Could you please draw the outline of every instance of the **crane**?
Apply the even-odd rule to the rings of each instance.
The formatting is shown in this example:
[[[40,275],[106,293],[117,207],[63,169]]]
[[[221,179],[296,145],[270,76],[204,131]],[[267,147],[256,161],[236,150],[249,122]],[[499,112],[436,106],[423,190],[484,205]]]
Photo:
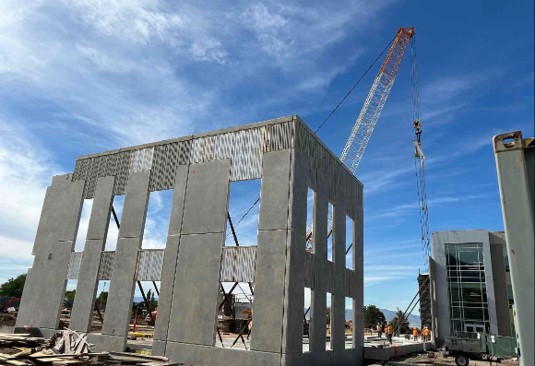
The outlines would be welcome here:
[[[360,112],[355,122],[347,141],[341,154],[340,159],[354,173],[358,167],[370,138],[388,97],[396,77],[406,49],[410,41],[414,34],[414,27],[398,28],[396,35],[391,43],[389,50],[374,80]],[[307,229],[306,243],[306,247],[310,250],[312,246],[312,225]],[[333,213],[329,212],[328,235],[332,232]]]

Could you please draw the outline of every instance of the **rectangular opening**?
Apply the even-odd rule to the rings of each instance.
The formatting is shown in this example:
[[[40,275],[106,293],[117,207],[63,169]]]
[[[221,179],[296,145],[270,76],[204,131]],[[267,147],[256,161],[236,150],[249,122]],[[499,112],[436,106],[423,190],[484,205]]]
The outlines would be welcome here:
[[[91,316],[90,325],[89,329],[91,333],[101,333],[104,316],[108,297],[110,280],[99,280],[96,291],[94,305],[93,310]]]
[[[173,190],[166,190],[162,191],[158,191],[150,192],[146,216],[142,245],[142,249],[164,249],[166,245],[172,202]]]
[[[67,282],[60,315],[60,323],[58,329],[62,329],[65,327],[69,327],[70,321],[70,317],[76,293],[77,280],[69,279]]]
[[[312,290],[306,286],[304,289],[304,317],[303,326],[302,349],[303,352],[309,352],[310,348],[310,338],[311,312],[312,314],[311,304]]]
[[[354,327],[353,320],[353,299],[349,297],[345,297],[345,349],[350,349],[354,348],[353,343],[353,325]]]
[[[306,251],[313,253],[314,252],[313,233],[314,230],[313,225],[313,221],[315,206],[314,208],[315,196],[315,192],[309,187],[307,191],[307,202],[306,200],[307,209],[306,230],[305,247]]]
[[[122,213],[124,202],[124,195],[117,195],[113,197],[113,198],[109,220],[108,230],[107,230],[105,246],[105,251],[114,251],[116,248],[119,232],[120,221]]]
[[[249,246],[256,245],[257,239],[260,198],[261,180],[259,179],[230,182],[229,193],[229,200],[225,246]]]
[[[346,243],[345,247],[346,268],[350,269],[354,269],[353,256],[354,245],[353,241],[353,237],[354,221],[348,216],[346,216]]]
[[[93,201],[93,199],[84,199],[83,203],[77,233],[74,250],[76,252],[80,252],[84,249],[87,236],[89,222]]]
[[[331,319],[333,315],[332,310],[332,295],[330,292],[326,292],[326,350],[330,350],[332,349],[331,340],[331,329],[332,331],[331,323]]]
[[[327,241],[327,260],[331,261],[332,263],[333,259],[333,220],[334,206],[330,201],[328,204],[328,220]]]
[[[157,316],[157,312],[159,297],[160,281],[136,281],[133,301],[130,325],[129,331],[133,337],[149,339],[148,343],[153,343],[151,342],[154,332],[154,327]]]
[[[217,326],[215,330],[216,347],[231,348],[245,350],[250,350],[251,333],[253,325],[253,316],[254,288],[252,284],[245,282],[221,282],[220,290],[217,307]]]

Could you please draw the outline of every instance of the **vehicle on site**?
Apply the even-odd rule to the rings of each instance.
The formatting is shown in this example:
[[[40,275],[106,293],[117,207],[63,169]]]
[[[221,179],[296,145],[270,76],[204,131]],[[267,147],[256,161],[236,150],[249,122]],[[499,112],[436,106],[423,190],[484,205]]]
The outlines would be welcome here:
[[[489,335],[478,333],[471,336],[461,337],[446,337],[443,349],[443,354],[445,357],[450,356],[455,357],[455,362],[457,366],[465,366],[469,365],[469,360],[483,360],[499,362],[504,358],[508,358],[516,356],[515,351],[516,343],[516,339],[513,337]]]

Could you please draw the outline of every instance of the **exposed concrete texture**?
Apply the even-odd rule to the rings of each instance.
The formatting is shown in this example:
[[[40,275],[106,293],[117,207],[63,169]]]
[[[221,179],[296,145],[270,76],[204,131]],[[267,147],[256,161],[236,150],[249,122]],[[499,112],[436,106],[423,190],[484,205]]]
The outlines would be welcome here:
[[[204,163],[192,164],[189,170],[185,206],[186,213],[184,217],[182,228],[182,235],[188,234],[224,232],[226,228],[226,216],[228,205],[228,199],[230,164],[230,160],[223,160]]]
[[[158,315],[155,326],[154,336],[155,344],[157,339],[163,341],[158,343],[159,346],[153,347],[153,354],[163,356],[165,352],[165,341],[167,338],[168,328],[170,320],[171,305],[175,280],[175,274],[177,262],[181,229],[183,220],[185,196],[189,166],[178,166],[176,172],[173,199],[167,240],[162,268],[159,300],[158,307]]]
[[[282,337],[285,285],[286,258],[290,201],[291,157],[291,151],[279,151],[263,155],[263,175],[261,187],[261,198],[259,216],[259,224],[254,307],[254,325],[251,336],[251,350],[278,353],[282,351]]]
[[[319,175],[317,189],[314,195],[313,228],[313,250],[315,254],[314,259],[314,288],[311,292],[311,296],[310,341],[310,352],[324,351],[326,339],[326,299],[325,276],[326,271],[325,264],[327,257],[327,235],[328,213],[327,176]]]
[[[88,332],[95,301],[95,296],[98,284],[98,275],[102,251],[104,250],[110,215],[115,177],[103,177],[98,180],[89,222],[87,238],[80,266],[76,291],[76,295],[72,309],[69,327],[72,329],[83,332]]]
[[[97,350],[122,351],[125,347],[136,280],[161,281],[158,316],[155,328],[153,354],[169,356],[173,361],[194,364],[282,365],[359,364],[362,358],[362,333],[357,331],[352,338],[355,349],[345,349],[345,297],[353,297],[354,325],[358,330],[362,325],[362,185],[296,115],[263,123],[121,149],[78,159],[74,174],[55,178],[48,191],[35,244],[35,262],[30,274],[21,307],[21,324],[33,324],[46,333],[56,329],[66,278],[80,280],[71,324],[78,330],[87,330],[98,280],[111,279],[102,333],[90,335],[89,342],[97,344]],[[254,287],[254,311],[250,350],[222,348],[216,340],[216,319],[221,280],[248,282]],[[257,246],[233,251],[224,249],[229,195],[229,181],[262,178]],[[149,192],[174,188],[172,208],[165,250],[141,250]],[[103,253],[113,194],[126,194],[116,252]],[[72,253],[83,198],[95,198],[84,253]],[[307,185],[315,190],[313,252],[305,252]],[[304,285],[312,290],[310,341],[310,352],[303,352]],[[353,218],[354,271],[345,269],[345,215]],[[335,204],[334,245],[333,262],[327,261],[327,201]],[[332,337],[334,350],[325,351],[326,291],[332,292]],[[49,286],[54,287],[50,302],[46,297],[50,291]]]
[[[282,352],[286,354],[302,352],[303,323],[304,301],[304,277],[303,264],[305,260],[305,251],[307,208],[307,172],[309,171],[308,162],[299,152],[294,152],[291,161],[292,166],[290,179],[291,183],[290,187],[290,197],[289,235],[287,238],[285,287],[284,302],[283,327],[283,339]]]
[[[216,312],[219,290],[219,276],[221,252],[225,236],[226,213],[228,206],[230,161],[225,160],[190,165],[185,202],[184,220],[180,240],[173,293],[170,320],[167,339],[171,341],[210,346],[214,345],[216,325]],[[202,206],[209,206],[211,211],[206,211]],[[206,217],[199,216],[202,212]]]
[[[364,316],[363,311],[364,303],[363,299],[364,291],[363,283],[364,283],[363,259],[364,251],[363,213],[363,204],[361,201],[359,206],[356,210],[356,218],[353,222],[353,228],[352,232],[353,240],[353,267],[355,272],[357,293],[355,298],[353,298],[353,328],[352,335],[353,347],[356,353],[354,361],[358,364],[362,364],[363,358],[363,351],[362,346],[364,343],[364,336],[361,330],[364,329]]]
[[[172,360],[180,360],[183,364],[200,365],[213,365],[230,364],[238,366],[260,365],[264,366],[281,365],[281,355],[277,353],[254,351],[248,351],[225,348],[210,347],[206,346],[180,343],[168,341],[166,349],[166,356]]]
[[[88,333],[87,341],[92,344],[94,344],[94,352],[103,352],[115,350],[123,350],[125,345],[126,341],[124,336],[112,336],[92,333]]]
[[[52,184],[47,190],[35,241],[34,248],[35,259],[32,268],[27,277],[21,303],[25,305],[20,307],[16,325],[19,327],[27,325],[31,327],[55,329],[58,325],[66,284],[66,274],[77,231],[82,205],[82,196],[84,183],[82,181],[71,183],[71,175],[54,176]]]
[[[334,267],[333,297],[331,315],[331,349],[335,351],[344,350],[345,346],[344,342],[345,338],[345,298],[344,291],[345,269],[346,233],[345,198],[339,189],[336,193],[335,203],[333,208],[334,212],[333,219],[333,241],[332,255]]]
[[[115,256],[113,273],[111,281],[102,330],[103,335],[126,337],[129,328],[135,283],[135,277],[138,251],[141,247],[148,201],[148,194],[149,172],[137,172],[130,177],[124,203]],[[122,349],[112,349],[122,351]]]

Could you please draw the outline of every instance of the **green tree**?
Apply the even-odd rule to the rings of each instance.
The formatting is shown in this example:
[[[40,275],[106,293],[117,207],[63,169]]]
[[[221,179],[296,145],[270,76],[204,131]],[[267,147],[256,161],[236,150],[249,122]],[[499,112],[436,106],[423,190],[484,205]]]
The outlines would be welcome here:
[[[108,296],[108,292],[106,291],[102,291],[97,298],[97,302],[99,309],[104,309],[106,306]]]
[[[4,296],[21,298],[26,278],[26,274],[21,274],[15,278],[11,278],[0,286],[0,295]]]
[[[158,305],[158,301],[155,298],[155,296],[151,289],[149,289],[146,295],[147,300],[149,304],[151,310],[155,310]]]
[[[377,306],[373,305],[369,305],[364,307],[364,327],[367,328],[375,328],[378,323],[384,324],[385,320],[385,316],[384,315]]]
[[[406,317],[404,319],[402,310],[397,309],[396,316],[391,320],[390,324],[394,330],[396,330],[397,335],[401,334],[405,334],[410,330],[410,326],[408,321]],[[399,329],[398,327],[399,324]]]
[[[65,291],[65,299],[70,306],[72,306],[74,303],[74,299],[76,294],[76,290]]]

